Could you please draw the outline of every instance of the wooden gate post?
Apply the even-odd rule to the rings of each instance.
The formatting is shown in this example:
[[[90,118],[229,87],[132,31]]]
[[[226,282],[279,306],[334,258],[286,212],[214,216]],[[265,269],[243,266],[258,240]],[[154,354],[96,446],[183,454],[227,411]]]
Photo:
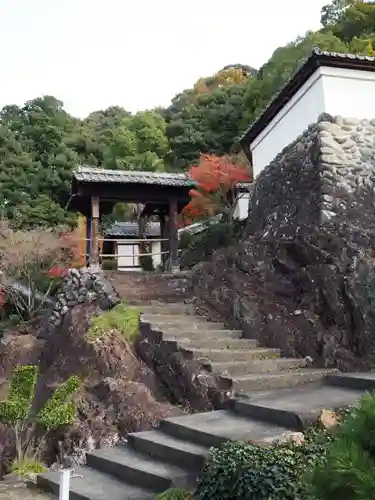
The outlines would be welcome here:
[[[99,202],[99,197],[91,197],[91,224],[90,247],[90,267],[94,270],[100,270],[99,255]]]
[[[169,201],[169,239],[171,270],[173,271],[179,269],[178,252],[178,207],[176,198]]]

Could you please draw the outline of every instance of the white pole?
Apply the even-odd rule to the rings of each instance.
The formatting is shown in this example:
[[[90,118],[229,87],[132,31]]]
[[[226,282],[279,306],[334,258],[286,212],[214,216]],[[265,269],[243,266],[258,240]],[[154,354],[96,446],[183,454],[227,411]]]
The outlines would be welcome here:
[[[61,470],[60,472],[59,493],[59,500],[69,500],[70,483],[71,473],[72,472],[69,468],[65,470]]]

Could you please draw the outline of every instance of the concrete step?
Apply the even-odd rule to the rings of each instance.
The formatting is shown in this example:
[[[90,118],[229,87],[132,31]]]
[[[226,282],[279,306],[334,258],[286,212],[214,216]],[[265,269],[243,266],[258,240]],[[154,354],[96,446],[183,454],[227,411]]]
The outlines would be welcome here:
[[[147,454],[160,460],[164,460],[178,467],[184,467],[198,471],[200,470],[208,453],[208,448],[203,446],[179,439],[168,435],[158,430],[148,431],[128,434],[128,442],[132,448],[139,452]]]
[[[112,476],[87,467],[75,468],[74,473],[77,477],[72,477],[70,481],[70,491],[69,500],[101,500],[105,499],[116,500],[154,500],[158,491],[148,491],[147,489],[136,487],[119,480]],[[59,491],[60,472],[48,472],[37,475],[37,485],[40,489],[51,492],[58,497]]]
[[[212,329],[207,329],[203,328],[191,330],[188,325],[181,328],[182,327],[177,328],[176,326],[168,326],[163,328],[163,332],[176,339],[176,340],[180,337],[198,340],[204,338],[219,338],[217,339],[225,338],[242,339],[242,330]]]
[[[234,407],[234,412],[243,416],[247,416],[260,421],[287,427],[299,431],[304,429],[315,422],[322,409],[330,409],[334,410],[341,409],[353,405],[361,398],[365,391],[347,389],[322,385],[312,385],[308,384],[303,386],[269,393],[264,395],[246,400],[236,400]]]
[[[160,424],[160,429],[167,434],[177,438],[182,439],[201,445],[208,447],[217,447],[226,441],[231,440],[253,441],[257,442],[277,436],[288,430],[285,428],[260,422],[254,419],[237,415],[228,410],[219,410],[203,413],[190,415],[162,420]]]
[[[330,385],[350,389],[364,391],[375,391],[375,372],[365,372],[363,373],[357,373],[347,374],[341,373],[331,374],[327,375],[325,381],[327,385]]]
[[[257,341],[255,340],[240,339],[226,338],[204,338],[204,337],[192,339],[187,338],[172,337],[168,335],[163,337],[164,340],[174,341],[177,342],[180,347],[187,349],[191,348],[210,349],[252,349],[257,347]]]
[[[126,445],[122,445],[114,448],[103,448],[87,454],[87,465],[101,472],[114,476],[120,480],[124,480],[128,483],[155,491],[163,491],[172,487],[194,487],[196,478],[195,474],[190,474],[185,470],[176,467],[167,463],[156,460],[147,455],[142,454],[137,452]]]
[[[220,374],[227,374],[230,376],[235,376],[239,375],[267,373],[281,371],[295,370],[306,366],[306,362],[304,359],[282,358],[254,359],[250,361],[210,362],[204,365],[207,370],[213,373]]]
[[[194,315],[193,307],[189,304],[177,303],[173,304],[173,303],[169,304],[161,303],[162,304],[143,305],[141,304],[137,307],[140,312],[146,315]]]
[[[304,384],[322,381],[327,373],[327,370],[319,369],[306,369],[282,372],[253,374],[232,377],[233,385],[233,389],[240,394],[249,394],[254,391],[258,391],[278,389],[284,389],[290,387],[295,387]]]
[[[219,329],[224,328],[224,324],[205,321],[204,319],[199,319],[196,317],[191,317],[184,315],[181,316],[177,315],[142,315],[142,321],[150,323],[154,326],[159,326],[160,328],[168,326],[182,328],[186,327],[193,331],[205,329],[206,330],[215,330]]]
[[[277,349],[261,348],[255,348],[246,350],[230,349],[208,349],[188,348],[186,350],[192,353],[196,359],[212,361],[220,361],[224,362],[237,361],[246,361],[250,362],[254,359],[274,358],[279,356],[281,352]]]

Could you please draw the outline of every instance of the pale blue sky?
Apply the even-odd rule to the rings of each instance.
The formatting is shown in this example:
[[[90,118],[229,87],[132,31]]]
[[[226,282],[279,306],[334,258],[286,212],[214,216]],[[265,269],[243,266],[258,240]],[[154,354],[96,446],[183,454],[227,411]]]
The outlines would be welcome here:
[[[45,94],[53,95],[64,101],[66,110],[82,118],[92,111],[114,105],[120,105],[131,111],[167,105],[175,94],[192,86],[199,77],[211,75],[227,64],[238,63],[259,67],[267,60],[275,49],[309,30],[319,28],[320,9],[329,0],[72,0],[0,0],[0,36],[1,56],[0,106],[13,103],[20,104],[29,99]]]

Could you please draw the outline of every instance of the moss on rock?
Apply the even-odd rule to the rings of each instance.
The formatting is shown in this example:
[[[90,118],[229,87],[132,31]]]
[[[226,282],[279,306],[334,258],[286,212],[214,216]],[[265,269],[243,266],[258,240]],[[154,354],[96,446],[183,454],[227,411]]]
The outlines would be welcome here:
[[[139,333],[140,313],[137,309],[129,307],[122,303],[120,303],[112,309],[101,314],[93,319],[90,327],[87,332],[87,338],[91,340],[99,339],[104,335],[111,330],[118,330],[131,343],[135,341]]]

